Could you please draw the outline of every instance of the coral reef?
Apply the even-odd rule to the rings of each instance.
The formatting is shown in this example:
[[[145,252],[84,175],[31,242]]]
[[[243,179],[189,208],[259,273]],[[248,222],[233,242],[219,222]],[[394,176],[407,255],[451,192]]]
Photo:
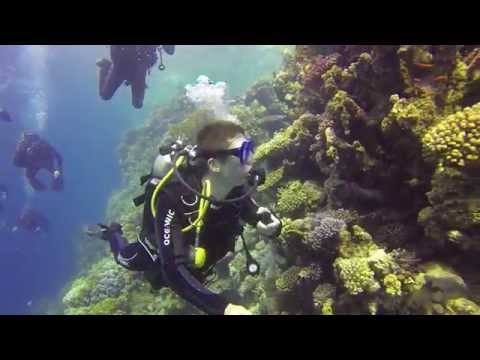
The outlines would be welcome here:
[[[279,188],[278,192],[276,208],[280,215],[285,216],[297,216],[300,214],[304,215],[306,211],[312,210],[320,204],[321,204],[322,192],[320,187],[314,183],[308,182],[302,183],[297,180],[293,180],[283,187]]]
[[[254,158],[255,165],[267,167],[266,181],[255,196],[260,203],[275,210],[284,225],[280,237],[269,240],[258,238],[253,228],[246,227],[245,236],[253,255],[261,264],[261,273],[255,277],[245,273],[246,259],[238,243],[236,255],[209,285],[213,289],[233,294],[255,314],[480,314],[480,293],[478,287],[480,267],[477,260],[480,250],[480,47],[444,45],[341,45],[298,45],[294,51],[285,50],[283,67],[269,79],[259,81],[243,96],[231,102],[229,110],[258,144]],[[129,238],[133,239],[142,214],[129,203],[139,191],[138,177],[148,171],[159,145],[181,136],[191,141],[199,126],[213,117],[211,112],[193,109],[184,96],[166,107],[159,109],[138,129],[130,131],[119,148],[124,184],[110,199],[107,218],[121,219]],[[167,289],[153,291],[139,276],[116,269],[113,262],[102,259],[69,285],[63,299],[66,313],[167,314],[200,312]]]
[[[423,138],[424,152],[424,157],[433,159],[437,161],[437,166],[441,171],[447,166],[464,168],[480,168],[480,103],[470,107],[466,107],[461,111],[450,115],[436,125],[430,128]]]

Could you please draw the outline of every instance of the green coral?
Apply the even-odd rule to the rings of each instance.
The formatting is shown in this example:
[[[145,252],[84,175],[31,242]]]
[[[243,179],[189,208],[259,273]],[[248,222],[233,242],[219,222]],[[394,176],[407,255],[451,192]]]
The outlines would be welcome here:
[[[287,270],[281,274],[281,275],[275,282],[276,288],[280,291],[285,293],[289,293],[293,291],[297,288],[300,270],[302,269],[298,266],[292,266]]]
[[[197,134],[200,129],[209,123],[217,119],[213,112],[208,110],[196,110],[179,123],[173,124],[168,125],[168,132],[171,137],[175,139],[180,138],[189,143],[195,143]]]
[[[334,300],[330,298],[325,301],[325,302],[322,306],[322,307],[321,311],[322,315],[334,315],[334,309],[333,304],[334,306]]]
[[[286,155],[295,144],[300,144],[304,142],[309,138],[313,138],[312,133],[318,126],[319,118],[316,117],[310,114],[304,114],[293,122],[290,126],[276,133],[273,138],[268,142],[260,145],[255,152],[254,157],[254,161],[257,162],[267,159],[280,159],[282,160],[287,157]]]
[[[451,113],[452,112],[460,110],[460,106],[464,97],[466,92],[468,67],[462,60],[460,53],[457,51],[456,55],[455,66],[450,76],[448,89],[445,102],[445,110]]]
[[[376,291],[381,287],[374,277],[374,272],[370,269],[367,258],[337,258],[334,263],[334,268],[338,277],[350,295],[357,295],[364,292],[374,292]]]
[[[355,238],[359,241],[364,242],[372,242],[373,240],[372,236],[361,227],[358,225],[353,225],[352,228],[352,233]]]
[[[342,230],[340,236],[339,256],[334,263],[334,269],[338,279],[350,295],[357,295],[363,293],[377,294],[375,296],[381,296],[378,290],[383,289],[384,293],[391,297],[399,297],[403,295],[402,290],[404,286],[407,289],[412,286],[413,276],[406,268],[402,268],[398,261],[399,257],[393,252],[387,252],[376,244],[373,240],[372,236],[360,226],[354,224],[352,231]],[[396,304],[388,302],[387,298],[382,300],[383,305],[388,306],[395,307]],[[379,297],[374,299],[381,300]]]
[[[433,212],[433,208],[429,206],[427,207],[426,207],[421,210],[420,211],[417,216],[417,220],[419,224],[426,224],[427,221],[432,218]]]
[[[284,248],[293,247],[301,242],[301,240],[305,238],[310,228],[310,223],[308,219],[299,219],[293,220],[286,217],[281,218],[282,225],[282,229],[278,239],[280,244]]]
[[[453,269],[448,266],[444,264],[432,262],[433,263],[428,263],[423,266],[425,275],[425,280],[430,283],[432,288],[442,289],[440,291],[449,294],[445,296],[451,296],[460,295],[464,293],[466,289],[466,285],[464,281]]]
[[[410,131],[419,138],[424,134],[435,121],[437,116],[436,105],[431,97],[414,98],[408,99],[401,98],[396,94],[391,96],[390,101],[393,105],[388,115],[382,120],[381,125],[383,131],[387,132],[395,125],[404,130]]]
[[[125,311],[121,309],[125,302],[125,298],[107,298],[95,304],[88,310],[88,314],[93,315],[121,315],[125,313]]]
[[[259,122],[258,120],[266,115],[267,109],[256,100],[255,100],[248,106],[241,104],[237,104],[232,106],[229,111],[233,115],[238,119],[241,125],[245,130],[248,135],[258,143],[261,143],[267,140],[267,133],[259,126]]]
[[[420,312],[427,314],[437,314],[454,313],[458,310],[460,314],[462,306],[472,309],[474,304],[470,301],[466,299],[467,289],[465,282],[453,269],[444,264],[436,262],[429,262],[420,267],[421,272],[416,276],[414,282],[406,287],[409,291],[409,295],[407,299],[407,306],[417,313]]]
[[[135,287],[136,283],[129,272],[116,264],[110,256],[102,259],[89,268],[85,276],[79,277],[74,281],[66,293],[62,300],[64,305],[66,314],[120,314],[125,312],[127,303],[126,294]]]
[[[262,192],[267,190],[271,188],[281,181],[283,179],[284,175],[285,166],[281,166],[273,171],[269,171],[266,176],[265,183],[262,185],[258,187],[258,191]]]
[[[322,79],[324,84],[324,89],[325,95],[327,100],[332,98],[339,90],[341,87],[345,86],[344,84],[351,80],[352,76],[347,69],[342,69],[340,66],[334,65],[322,75]]]
[[[428,160],[435,160],[440,171],[444,170],[445,166],[463,167],[475,167],[480,165],[480,103],[471,107],[467,107],[456,113],[450,115],[428,130],[423,139],[423,143],[424,157]]]
[[[91,306],[80,307],[74,308],[68,308],[65,312],[66,315],[123,315],[126,313],[125,308],[126,302],[126,298],[122,297],[120,298],[107,298]]]
[[[90,280],[84,277],[76,278],[63,298],[63,302],[65,306],[70,307],[77,307],[84,306],[88,300],[89,293],[94,285]]]
[[[278,279],[275,282],[276,289],[283,293],[291,293],[298,289],[302,285],[307,285],[310,287],[315,284],[320,280],[322,272],[319,266],[313,264],[305,267],[293,266],[282,273]]]
[[[301,183],[297,179],[278,189],[277,204],[276,210],[283,216],[290,216],[312,210],[317,206],[322,194],[321,188],[312,182]]]
[[[392,258],[391,254],[387,253],[384,249],[378,249],[376,250],[370,251],[368,258],[369,263],[371,268],[373,269],[376,274],[383,276],[387,275],[397,270],[397,265]]]
[[[353,237],[351,232],[345,229],[341,230],[339,236],[340,240],[340,244],[338,250],[341,257],[349,258],[352,257],[368,257],[371,253],[380,249],[373,241],[371,235],[358,225],[353,225],[354,231]]]
[[[328,283],[324,283],[317,286],[313,293],[313,298],[315,313],[324,315],[328,315],[333,314],[333,310],[334,300],[336,289],[334,285]]]
[[[349,135],[350,133],[351,124],[350,123],[352,119],[357,118],[361,116],[363,112],[356,102],[350,97],[346,91],[339,90],[328,103],[326,107],[326,112],[334,119],[338,119],[339,124],[342,126],[345,135]]]
[[[431,181],[432,189],[426,194],[431,206],[421,210],[418,216],[419,223],[423,226],[427,237],[435,241],[432,245],[439,246],[443,246],[449,243],[457,245],[459,249],[466,251],[480,251],[480,236],[478,232],[480,208],[480,189],[478,186],[478,178],[470,175],[458,168],[447,167],[442,171],[438,168]]]
[[[401,288],[402,284],[398,279],[396,275],[392,274],[388,274],[383,280],[383,283],[385,291],[388,295],[393,296],[401,296],[402,294]]]
[[[474,302],[465,298],[454,298],[456,299],[451,299],[447,301],[446,306],[446,313],[450,315],[480,315],[480,307]]]

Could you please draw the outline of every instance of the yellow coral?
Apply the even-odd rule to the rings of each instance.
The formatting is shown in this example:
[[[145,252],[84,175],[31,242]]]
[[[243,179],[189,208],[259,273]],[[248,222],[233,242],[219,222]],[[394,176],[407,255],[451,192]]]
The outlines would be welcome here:
[[[393,106],[389,114],[382,120],[381,125],[383,131],[387,132],[392,129],[393,125],[395,124],[402,129],[410,131],[416,136],[420,138],[424,135],[427,130],[435,121],[437,115],[436,110],[436,105],[431,97],[425,97],[408,99],[400,98],[396,93],[389,98]]]
[[[479,149],[480,139],[479,133],[480,125],[480,102],[473,106],[465,108],[461,111],[446,117],[436,125],[430,128],[423,138],[423,145],[424,157],[428,160],[437,162],[437,168],[441,171],[445,166],[466,167],[480,165],[480,153]]]
[[[395,274],[388,274],[383,280],[385,291],[388,295],[393,296],[400,296],[402,295],[401,286],[402,285],[400,281]]]
[[[332,315],[334,314],[333,307],[333,299],[330,298],[325,301],[325,302],[322,306],[321,313],[322,311],[322,315]]]
[[[480,315],[480,306],[473,302],[465,298],[454,298],[456,299],[451,299],[446,303],[447,314],[464,315]]]

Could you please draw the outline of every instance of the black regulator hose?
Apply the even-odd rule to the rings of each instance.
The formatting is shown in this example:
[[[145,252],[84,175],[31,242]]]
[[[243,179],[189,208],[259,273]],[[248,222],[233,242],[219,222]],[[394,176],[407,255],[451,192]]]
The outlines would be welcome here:
[[[207,197],[203,195],[196,190],[192,187],[184,180],[179,171],[177,165],[177,161],[181,155],[185,155],[188,160],[189,153],[188,155],[188,150],[183,150],[177,153],[176,153],[173,159],[173,166],[174,172],[179,181],[188,189],[199,197],[214,203],[220,203],[218,204],[227,203],[231,203],[239,201],[251,195],[256,189],[259,186],[262,179],[262,174],[253,174],[253,182],[252,186],[250,186],[249,190],[242,195],[238,197],[229,199],[221,200],[217,199],[213,196]]]

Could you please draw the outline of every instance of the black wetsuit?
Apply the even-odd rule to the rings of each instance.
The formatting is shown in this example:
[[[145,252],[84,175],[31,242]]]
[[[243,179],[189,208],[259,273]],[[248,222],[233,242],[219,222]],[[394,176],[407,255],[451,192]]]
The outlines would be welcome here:
[[[32,187],[36,190],[41,191],[45,189],[45,185],[36,178],[36,175],[39,170],[44,169],[48,171],[53,175],[55,171],[59,171],[62,174],[58,177],[53,179],[51,189],[57,191],[63,190],[63,160],[61,156],[52,145],[36,136],[32,137],[24,138],[18,143],[14,158],[14,165],[26,169],[26,176]]]
[[[158,58],[156,51],[158,45],[111,45],[110,50],[111,61],[104,66],[101,66],[99,80],[99,90],[101,98],[105,100],[110,100],[121,85],[126,82],[131,87],[132,99],[132,103],[135,108],[142,108],[146,86],[146,76],[148,71],[156,62]]]
[[[12,122],[12,120],[10,114],[5,110],[1,108],[0,109],[0,120],[6,122]]]
[[[33,210],[28,210],[19,218],[17,222],[17,226],[22,229],[31,232],[40,231],[49,232],[49,223],[48,219],[37,211]]]
[[[224,314],[225,309],[230,301],[218,294],[212,292],[202,285],[206,272],[225,256],[229,251],[234,252],[236,237],[242,233],[244,223],[248,223],[255,227],[259,220],[257,213],[258,206],[250,196],[236,203],[224,204],[218,208],[211,204],[205,217],[200,237],[200,246],[206,249],[206,261],[201,270],[194,269],[189,255],[195,239],[195,229],[183,234],[180,230],[196,219],[199,202],[198,197],[193,194],[180,183],[172,182],[167,184],[158,197],[156,222],[152,218],[149,200],[154,187],[151,183],[147,186],[144,210],[144,234],[147,240],[129,244],[118,231],[110,239],[111,249],[117,262],[128,269],[139,271],[145,271],[153,286],[165,284],[171,288],[183,298],[202,310],[209,314]],[[231,191],[227,198],[239,197],[246,190],[242,187],[237,187]],[[191,178],[189,184],[196,184]],[[199,188],[198,182],[195,187]]]

